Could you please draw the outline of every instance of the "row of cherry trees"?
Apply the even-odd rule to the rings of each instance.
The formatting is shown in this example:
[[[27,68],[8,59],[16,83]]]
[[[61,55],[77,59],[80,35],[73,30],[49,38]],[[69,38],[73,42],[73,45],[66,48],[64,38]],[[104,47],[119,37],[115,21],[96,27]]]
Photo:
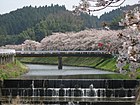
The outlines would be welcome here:
[[[109,52],[117,52],[116,48],[114,47],[118,47],[115,45],[117,45],[121,42],[118,40],[117,39],[117,34],[122,31],[121,30],[117,31],[107,30],[102,30],[88,29],[90,30],[85,30],[80,32],[74,33],[75,32],[65,33],[54,33],[53,35],[49,36],[46,37],[42,39],[40,43],[32,40],[28,40],[24,41],[24,43],[20,45],[7,45],[2,48],[13,48],[17,50],[50,50],[48,51],[57,50],[65,51],[70,50],[83,50],[81,51],[90,50],[105,50]],[[125,31],[125,35],[126,34],[131,30],[123,30]]]
[[[117,37],[118,33],[124,32],[122,33],[126,35],[127,35],[132,32],[130,29],[126,29],[122,31],[122,30],[115,31],[109,30],[101,30],[89,29],[91,30],[86,30],[79,32],[76,33],[72,32],[68,33],[54,33],[53,35],[49,36],[46,37],[42,39],[40,43],[32,40],[25,40],[23,44],[19,45],[8,45],[1,47],[4,48],[10,48],[18,50],[53,50],[88,50],[104,50],[113,53],[117,53],[117,47],[123,43],[119,41]]]
[[[100,30],[90,29],[92,30],[87,30],[76,33],[55,33],[54,35],[44,38],[41,42],[41,43],[43,50],[106,50],[110,51],[111,50],[110,48],[112,44],[111,45],[111,40],[113,43],[113,40],[117,34],[117,32],[116,31],[112,31]]]

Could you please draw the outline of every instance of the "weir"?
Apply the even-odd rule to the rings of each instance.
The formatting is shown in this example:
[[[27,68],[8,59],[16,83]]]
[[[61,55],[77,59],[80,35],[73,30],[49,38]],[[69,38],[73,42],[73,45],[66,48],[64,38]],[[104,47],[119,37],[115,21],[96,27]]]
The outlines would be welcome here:
[[[91,79],[82,80],[84,79],[74,80],[67,79],[63,80],[62,79],[54,80],[56,79],[44,80],[18,80],[12,79],[14,80],[4,80],[1,87],[2,94],[2,100],[1,98],[2,103],[12,103],[12,99],[17,97],[20,101],[20,103],[32,103],[37,104],[35,103],[54,104],[52,103],[63,105],[110,105],[114,104],[115,105],[134,105],[136,101],[136,91],[140,84],[140,80],[109,80],[93,79],[95,80]]]

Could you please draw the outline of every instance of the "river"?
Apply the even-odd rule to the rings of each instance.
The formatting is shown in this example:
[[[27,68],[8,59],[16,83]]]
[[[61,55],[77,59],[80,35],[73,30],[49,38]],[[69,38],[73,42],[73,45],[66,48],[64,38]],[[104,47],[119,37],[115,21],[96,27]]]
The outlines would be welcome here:
[[[33,64],[26,64],[28,67],[29,68],[29,72],[21,76],[21,78],[25,78],[40,79],[59,79],[57,78],[61,79],[62,77],[62,79],[66,78],[69,79],[67,78],[72,79],[81,79],[102,78],[101,75],[110,75],[115,74],[117,73],[105,71],[91,68],[87,67],[81,67],[67,66],[63,66],[63,69],[62,70],[58,70],[58,66],[56,65],[49,65]]]

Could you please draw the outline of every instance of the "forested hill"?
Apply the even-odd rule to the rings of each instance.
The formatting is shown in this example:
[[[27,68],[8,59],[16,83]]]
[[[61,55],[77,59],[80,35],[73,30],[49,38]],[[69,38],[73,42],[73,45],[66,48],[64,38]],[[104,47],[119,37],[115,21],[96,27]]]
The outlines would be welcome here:
[[[51,5],[53,6],[46,7],[48,6],[42,7],[38,7],[40,8],[34,7],[30,7],[32,6],[26,7],[24,7],[20,9],[18,9],[15,11],[9,12],[11,13],[5,14],[0,16],[0,34],[11,34],[9,35],[18,34],[22,32],[22,31],[27,29],[28,28],[33,26],[39,22],[43,19],[47,17],[50,13],[58,13],[60,11],[66,11],[66,8],[63,6],[54,5],[56,6]]]
[[[71,11],[66,10],[65,6],[53,5],[50,6],[38,7],[39,8],[30,6],[28,7],[24,7],[3,15],[0,15],[0,39],[4,41],[0,42],[0,45],[11,44],[16,44],[21,43],[26,39],[30,39],[39,41],[43,38],[48,35],[51,35],[52,32],[61,32],[74,31],[78,31],[82,30],[86,28],[90,28],[94,27],[94,28],[98,27],[97,20],[98,18],[94,16],[90,16],[86,14],[83,14],[80,16],[73,15]]]
[[[79,16],[73,15],[71,11],[66,10],[65,6],[53,5],[50,6],[36,7],[34,7],[30,6],[21,8],[6,14],[0,15],[0,39],[2,40],[0,43],[0,47],[1,45],[10,44],[19,44],[23,42],[24,40],[29,39],[39,41],[46,36],[51,35],[53,31],[54,32],[61,32],[78,31],[83,30],[87,28],[101,28],[101,23],[104,21],[106,21],[112,26],[117,23],[121,16],[119,16],[123,14],[119,12],[122,10],[120,9],[118,9],[113,11],[109,13],[105,13],[104,16],[103,14],[99,20],[98,17],[94,16],[91,16],[87,14],[82,14]],[[118,15],[116,17],[116,13],[120,15]],[[127,7],[122,7],[125,8]],[[115,15],[115,19],[114,18]]]

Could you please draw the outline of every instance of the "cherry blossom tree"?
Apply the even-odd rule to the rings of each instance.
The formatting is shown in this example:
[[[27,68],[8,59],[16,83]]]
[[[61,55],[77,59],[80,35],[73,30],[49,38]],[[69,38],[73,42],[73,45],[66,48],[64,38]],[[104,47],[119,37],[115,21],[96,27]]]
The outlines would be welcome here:
[[[5,49],[9,49],[22,50],[22,51],[27,50],[25,51],[34,50],[42,50],[42,48],[41,43],[31,40],[25,40],[22,44],[16,45],[9,45],[1,46],[1,48]]]
[[[110,42],[108,43],[111,51],[115,51],[112,49],[118,49],[117,51],[119,55],[117,60],[117,64],[116,65],[120,72],[121,74],[123,71],[122,72],[123,68],[128,62],[130,64],[129,68],[132,73],[132,76],[135,76],[136,69],[140,66],[140,8],[138,7],[137,6],[134,10],[130,10],[125,13],[125,18],[121,20],[120,25],[123,26],[127,27],[127,30],[130,30],[124,34],[125,31],[123,29],[122,32],[118,34],[118,39],[114,42],[110,44]],[[119,6],[125,2],[125,0],[81,0],[81,1],[78,6],[74,6],[75,10],[74,11],[75,14],[80,14],[82,12],[90,13],[91,12],[98,11],[104,9],[108,7],[115,7]],[[101,43],[100,41],[100,45],[104,45]],[[104,41],[106,40],[101,40]],[[113,46],[110,45],[112,44]],[[119,43],[118,41],[119,39]],[[118,5],[115,5],[116,4]]]
[[[81,0],[78,6],[73,6],[74,10],[73,13],[78,15],[79,14],[82,12],[85,12],[90,14],[90,13],[95,11],[99,11],[108,7],[118,7],[124,3],[126,1],[124,0]]]
[[[127,30],[129,30],[129,33],[128,34],[124,34],[123,30],[122,32],[118,34],[118,38],[120,41],[121,42],[120,45],[116,46],[118,47],[119,55],[118,59],[117,60],[117,66],[121,74],[122,72],[122,70],[124,66],[125,66],[127,62],[128,63],[130,64],[129,68],[132,73],[131,76],[133,76],[134,78],[137,68],[140,67],[140,9],[139,7],[135,7],[137,8],[133,8],[135,9],[133,10],[126,11],[125,16],[125,18],[121,20],[120,25],[123,26],[127,27]]]
[[[33,40],[25,40],[23,44],[22,45],[22,50],[32,50],[36,51],[37,50],[41,50],[41,46],[40,43]]]

